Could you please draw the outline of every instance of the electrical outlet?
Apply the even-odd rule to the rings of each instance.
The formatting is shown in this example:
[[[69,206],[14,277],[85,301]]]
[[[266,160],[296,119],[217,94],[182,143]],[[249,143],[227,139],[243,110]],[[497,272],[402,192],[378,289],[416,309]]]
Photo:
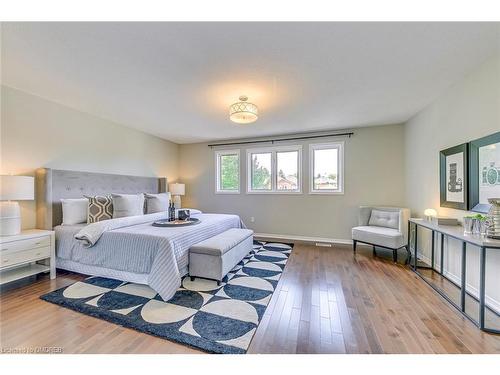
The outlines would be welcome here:
[[[250,220],[250,222],[254,223],[255,221],[255,217],[251,217]]]

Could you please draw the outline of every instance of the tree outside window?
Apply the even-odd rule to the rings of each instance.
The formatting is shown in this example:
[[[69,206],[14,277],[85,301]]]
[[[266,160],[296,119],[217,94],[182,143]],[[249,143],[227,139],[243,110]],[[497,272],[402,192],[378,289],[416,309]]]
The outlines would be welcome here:
[[[240,185],[240,167],[239,150],[216,151],[216,191],[219,193],[239,193]]]

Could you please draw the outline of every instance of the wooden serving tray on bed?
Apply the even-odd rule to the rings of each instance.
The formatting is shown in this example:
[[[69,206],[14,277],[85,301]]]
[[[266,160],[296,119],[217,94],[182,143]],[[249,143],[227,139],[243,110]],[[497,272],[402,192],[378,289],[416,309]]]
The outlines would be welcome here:
[[[193,225],[198,224],[202,221],[196,218],[189,218],[191,219],[184,220],[180,220],[178,219],[173,221],[163,220],[156,221],[152,224],[153,226],[162,227],[176,227]]]

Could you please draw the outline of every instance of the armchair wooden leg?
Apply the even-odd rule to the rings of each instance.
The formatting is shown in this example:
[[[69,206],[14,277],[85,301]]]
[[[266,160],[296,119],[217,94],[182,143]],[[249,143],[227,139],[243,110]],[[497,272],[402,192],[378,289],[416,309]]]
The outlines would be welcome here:
[[[353,253],[357,253],[356,252],[357,241],[355,240],[353,240]]]
[[[374,245],[372,248],[373,256],[376,256],[376,248]]]
[[[393,250],[393,260],[396,264],[397,262],[397,249]]]

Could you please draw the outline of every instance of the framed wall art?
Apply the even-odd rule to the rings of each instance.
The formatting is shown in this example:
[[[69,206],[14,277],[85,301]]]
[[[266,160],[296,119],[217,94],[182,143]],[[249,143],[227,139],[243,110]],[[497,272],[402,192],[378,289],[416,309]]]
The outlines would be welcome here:
[[[469,181],[470,185],[469,190],[469,209],[473,211],[485,213],[489,211],[490,205],[487,198],[500,198],[500,131],[491,135],[470,142],[469,147]]]
[[[468,144],[466,143],[440,151],[440,206],[444,207],[467,210],[468,206]]]

